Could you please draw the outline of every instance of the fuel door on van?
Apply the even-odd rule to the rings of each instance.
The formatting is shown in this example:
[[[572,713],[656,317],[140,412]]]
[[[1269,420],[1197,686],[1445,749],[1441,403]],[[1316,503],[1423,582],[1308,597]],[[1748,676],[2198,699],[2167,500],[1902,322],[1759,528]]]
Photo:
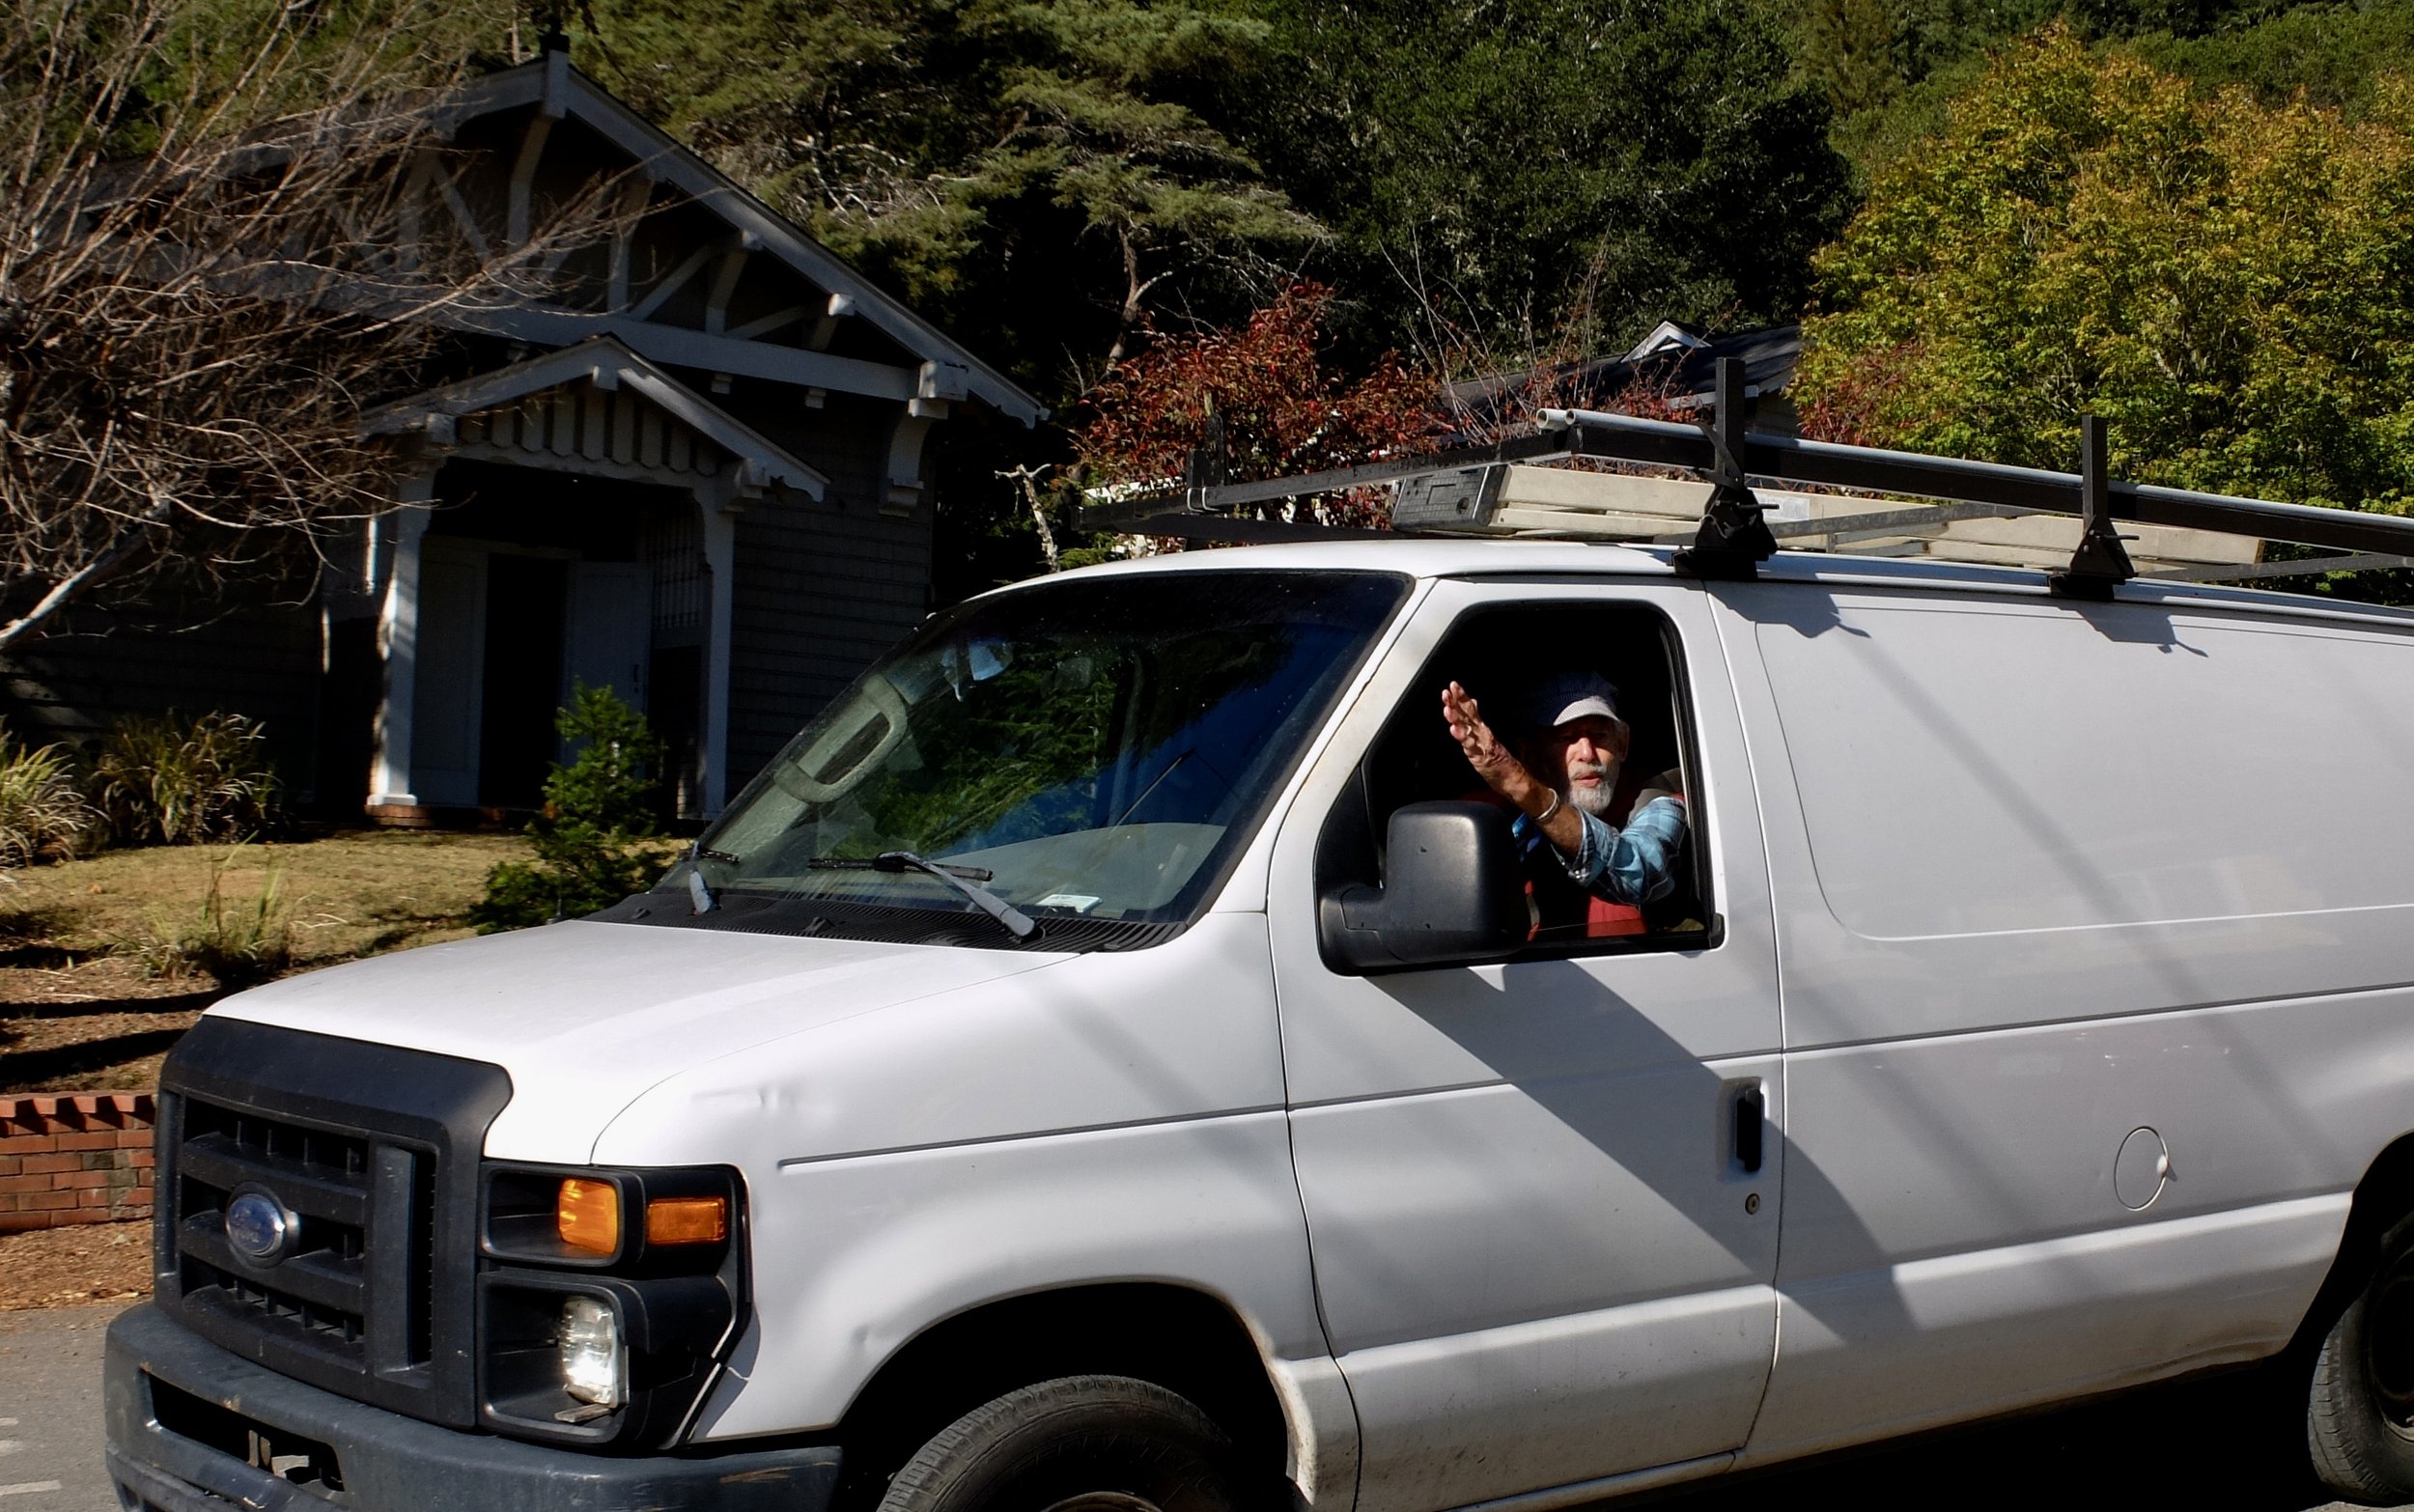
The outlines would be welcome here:
[[[1550,582],[1443,581],[1425,599],[1303,787],[1277,839],[1269,903],[1298,1168],[1326,1328],[1361,1416],[1361,1512],[1470,1502],[1679,1464],[1721,1462],[1747,1439],[1772,1358],[1782,1143],[1775,948],[1757,817],[1726,666],[1701,590],[1673,581],[1600,579]],[[1487,794],[1444,723],[1441,690],[1457,681],[1513,747],[1527,743],[1542,684],[1572,673],[1606,678],[1630,738],[1615,803],[1648,782],[1681,793],[1689,831],[1666,893],[1636,910],[1589,909],[1539,875],[1522,929],[1485,958],[1367,970],[1319,938],[1337,889],[1384,889],[1403,810],[1482,829],[1486,810],[1449,806]],[[1507,856],[1519,891],[1548,857]]]

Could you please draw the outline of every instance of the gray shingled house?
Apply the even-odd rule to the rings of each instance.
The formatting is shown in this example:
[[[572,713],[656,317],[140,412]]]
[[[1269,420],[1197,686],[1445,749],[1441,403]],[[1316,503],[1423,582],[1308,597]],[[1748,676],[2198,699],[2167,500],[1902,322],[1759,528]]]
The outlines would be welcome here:
[[[421,200],[473,246],[527,238],[534,210],[602,174],[619,176],[622,213],[576,302],[456,311],[462,375],[370,417],[408,458],[397,511],[376,521],[305,602],[245,608],[187,633],[144,633],[133,617],[88,614],[0,666],[0,714],[21,734],[83,740],[123,713],[227,708],[267,719],[289,785],[320,809],[411,825],[532,803],[556,743],[551,715],[575,681],[610,686],[646,711],[671,744],[680,810],[712,815],[817,708],[930,608],[933,518],[924,449],[934,428],[971,406],[1027,426],[1045,414],[1031,397],[638,116],[554,52],[479,82],[445,107],[456,154],[419,164]]]

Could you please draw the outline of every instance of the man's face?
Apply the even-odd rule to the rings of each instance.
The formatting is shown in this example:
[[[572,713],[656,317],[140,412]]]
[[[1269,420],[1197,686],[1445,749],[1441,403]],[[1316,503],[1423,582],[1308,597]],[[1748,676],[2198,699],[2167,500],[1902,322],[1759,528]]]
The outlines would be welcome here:
[[[1546,772],[1570,806],[1596,815],[1606,815],[1628,746],[1628,731],[1617,721],[1593,714],[1558,726],[1543,740],[1552,770]]]

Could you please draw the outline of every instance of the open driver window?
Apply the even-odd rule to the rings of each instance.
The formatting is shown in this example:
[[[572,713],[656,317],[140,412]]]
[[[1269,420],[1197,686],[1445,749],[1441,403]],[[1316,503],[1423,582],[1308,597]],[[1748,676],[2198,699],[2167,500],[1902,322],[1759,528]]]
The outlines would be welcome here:
[[[1684,797],[1688,830],[1672,860],[1673,888],[1636,910],[1594,905],[1551,874],[1548,854],[1529,862],[1530,953],[1557,955],[1709,946],[1713,912],[1700,831],[1695,747],[1676,634],[1664,615],[1641,603],[1512,605],[1472,610],[1455,625],[1388,721],[1319,833],[1317,892],[1351,883],[1380,884],[1389,815],[1407,803],[1438,799],[1489,800],[1490,795],[1446,728],[1440,691],[1453,680],[1478,700],[1485,719],[1524,760],[1532,744],[1532,692],[1555,674],[1592,672],[1615,686],[1615,707],[1631,737],[1607,822],[1622,826],[1633,815],[1624,809],[1640,793],[1670,788]]]

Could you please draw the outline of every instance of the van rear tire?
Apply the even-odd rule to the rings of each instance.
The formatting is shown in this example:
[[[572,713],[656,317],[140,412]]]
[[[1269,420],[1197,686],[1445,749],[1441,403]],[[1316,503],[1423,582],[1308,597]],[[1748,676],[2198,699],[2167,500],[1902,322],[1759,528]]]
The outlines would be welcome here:
[[[2312,1372],[2307,1417],[2308,1445],[2315,1472],[2324,1484],[2350,1499],[2384,1505],[2414,1501],[2414,1217],[2409,1217],[2383,1236],[2371,1278],[2344,1308],[2322,1342]]]
[[[1057,1379],[1009,1392],[967,1414],[925,1444],[891,1480],[877,1512],[1255,1512],[1259,1503],[1244,1497],[1235,1449],[1228,1437],[1195,1405],[1176,1393],[1134,1378],[1093,1375]]]

